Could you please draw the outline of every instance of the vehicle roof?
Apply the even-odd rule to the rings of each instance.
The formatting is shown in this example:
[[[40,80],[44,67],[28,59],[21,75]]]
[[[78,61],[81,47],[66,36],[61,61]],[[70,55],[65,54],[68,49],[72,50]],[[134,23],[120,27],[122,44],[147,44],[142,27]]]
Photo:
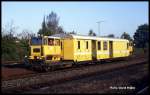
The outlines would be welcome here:
[[[49,38],[60,39],[60,37],[50,36],[44,36],[44,38]]]
[[[63,39],[67,38],[71,38],[74,39],[72,38],[79,39],[84,39],[97,40],[102,40],[115,41],[125,41],[130,42],[126,39],[115,38],[103,37],[93,36],[81,35],[69,34],[65,34],[61,33],[63,34],[56,34],[51,36],[56,37],[65,38]]]
[[[60,37],[50,36],[42,36],[45,38],[49,38],[60,39]],[[30,37],[33,38],[40,38],[38,37]]]

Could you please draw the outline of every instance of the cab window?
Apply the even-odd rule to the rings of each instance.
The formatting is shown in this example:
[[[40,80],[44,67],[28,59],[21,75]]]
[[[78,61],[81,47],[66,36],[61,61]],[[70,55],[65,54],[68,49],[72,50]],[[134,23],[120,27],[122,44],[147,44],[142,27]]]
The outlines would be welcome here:
[[[55,44],[56,46],[60,46],[60,40],[59,39],[55,39]]]
[[[54,44],[54,39],[49,38],[48,41],[48,45],[49,45],[53,46]]]

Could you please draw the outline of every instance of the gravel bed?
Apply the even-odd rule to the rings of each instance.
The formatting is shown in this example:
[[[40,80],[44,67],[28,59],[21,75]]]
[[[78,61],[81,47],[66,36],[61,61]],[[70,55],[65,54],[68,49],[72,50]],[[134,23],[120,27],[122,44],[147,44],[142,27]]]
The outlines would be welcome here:
[[[83,94],[90,93],[100,93],[98,94],[107,93],[111,93],[128,94],[133,94],[137,93],[138,89],[141,85],[141,84],[146,83],[148,86],[148,64],[143,64],[145,65],[138,65],[122,69],[118,70],[114,70],[113,72],[108,72],[103,74],[99,74],[92,76],[86,77],[81,79],[69,81],[67,82],[55,85],[50,85],[42,88],[29,91],[21,92],[24,93],[44,94],[61,93],[65,94],[68,93],[75,93],[73,94],[80,93],[78,94],[85,93]],[[117,89],[114,88],[116,87]]]
[[[138,59],[133,61],[133,60],[128,62],[124,62],[117,64],[118,63],[114,64],[104,64],[93,66],[88,66],[83,68],[68,70],[60,71],[45,73],[38,75],[40,74],[35,75],[35,76],[19,79],[12,80],[6,81],[2,81],[2,91],[6,91],[10,89],[12,89],[18,87],[22,88],[26,86],[38,84],[44,83],[48,83],[50,82],[52,83],[53,81],[64,80],[78,76],[85,75],[90,73],[94,73],[96,72],[108,70],[113,69],[119,68],[131,65],[136,64],[143,62],[143,60],[146,61],[146,59],[142,58],[144,59]]]

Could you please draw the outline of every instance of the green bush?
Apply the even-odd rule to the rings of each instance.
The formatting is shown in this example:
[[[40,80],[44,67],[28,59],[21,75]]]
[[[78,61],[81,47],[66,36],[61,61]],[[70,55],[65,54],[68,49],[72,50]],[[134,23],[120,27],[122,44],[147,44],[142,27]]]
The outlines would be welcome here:
[[[20,43],[16,43],[16,39],[13,38],[3,37],[1,41],[2,49],[2,61],[17,61],[23,59],[25,55],[27,55],[29,51],[28,48],[28,42],[27,41],[23,41],[21,38]]]

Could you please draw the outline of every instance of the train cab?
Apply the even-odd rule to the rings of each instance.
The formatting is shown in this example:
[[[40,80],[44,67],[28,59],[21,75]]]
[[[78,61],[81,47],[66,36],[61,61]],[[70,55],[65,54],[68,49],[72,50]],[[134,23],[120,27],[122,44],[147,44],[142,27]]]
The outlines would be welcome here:
[[[32,37],[30,40],[30,54],[29,58],[30,62],[37,61],[35,62],[40,61],[40,62],[43,61],[46,63],[47,63],[60,60],[61,56],[61,50],[60,43],[61,39],[59,37],[45,36],[43,37]]]

